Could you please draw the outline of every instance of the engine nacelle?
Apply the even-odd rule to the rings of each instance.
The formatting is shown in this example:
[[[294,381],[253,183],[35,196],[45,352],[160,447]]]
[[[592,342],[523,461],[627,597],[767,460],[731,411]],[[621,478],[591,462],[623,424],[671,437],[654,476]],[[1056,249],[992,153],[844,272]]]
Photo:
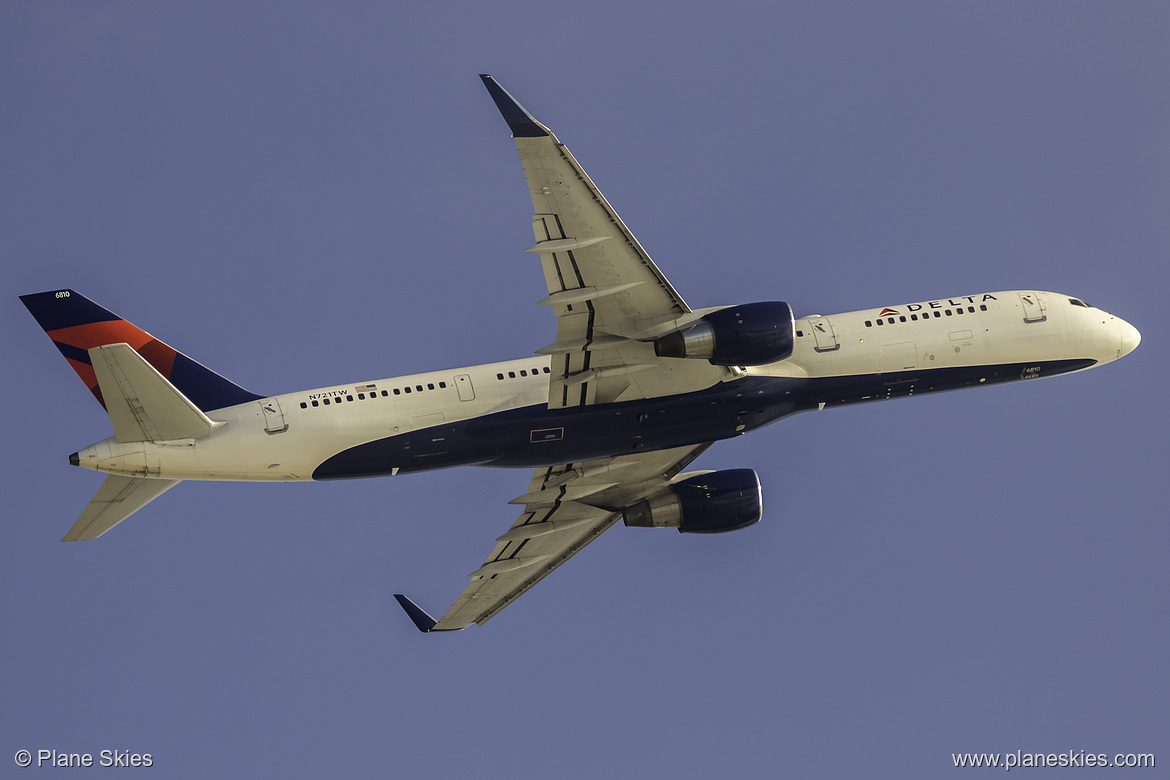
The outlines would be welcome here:
[[[755,366],[783,360],[792,354],[795,341],[795,324],[791,307],[786,302],[762,302],[729,307],[706,315],[688,329],[672,332],[654,341],[655,353],[661,357],[684,358],[707,358],[712,364],[726,366]]]
[[[758,475],[752,469],[732,469],[701,474],[675,482],[664,494],[639,502],[624,510],[624,525],[636,527],[675,527],[682,533],[716,533],[737,530],[757,523],[762,517],[762,493]]]

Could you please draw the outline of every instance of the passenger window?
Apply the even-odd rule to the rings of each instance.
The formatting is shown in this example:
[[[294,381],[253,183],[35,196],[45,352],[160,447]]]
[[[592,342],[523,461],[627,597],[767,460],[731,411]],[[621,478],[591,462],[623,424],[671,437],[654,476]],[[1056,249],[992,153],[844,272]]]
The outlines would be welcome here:
[[[519,374],[520,374],[521,377],[526,377],[527,375],[527,371],[525,370],[520,370]]]
[[[435,389],[435,385],[432,383],[428,383],[427,387],[429,390],[433,390]]]
[[[354,400],[353,396],[349,395],[345,395],[345,399],[347,402],[351,402]]]
[[[361,400],[365,400],[365,394],[363,393],[359,393],[358,395],[358,399]]]
[[[317,407],[319,406],[319,402],[317,400],[313,400],[311,403],[313,407]]]
[[[865,327],[872,327],[872,322],[870,321],[865,321]],[[800,331],[798,331],[798,336],[802,335]]]
[[[423,391],[423,387],[421,384],[416,386],[416,390],[417,392],[421,392]]]
[[[300,408],[305,409],[307,408],[307,404],[305,402],[301,402],[300,404]]]
[[[550,368],[544,366],[543,371],[545,374],[549,374],[550,372]]]
[[[497,378],[498,380],[502,380],[504,379],[504,375],[501,373],[497,373]]]
[[[905,323],[907,320],[905,316],[900,316],[899,319],[900,322]]]
[[[514,371],[509,371],[508,374],[509,378],[514,379],[516,378],[516,375]]]
[[[323,403],[326,405],[330,405],[330,400],[329,398],[325,398],[324,400],[323,398]]]
[[[918,321],[918,317],[917,314],[912,314],[911,316],[911,320],[914,321]]]

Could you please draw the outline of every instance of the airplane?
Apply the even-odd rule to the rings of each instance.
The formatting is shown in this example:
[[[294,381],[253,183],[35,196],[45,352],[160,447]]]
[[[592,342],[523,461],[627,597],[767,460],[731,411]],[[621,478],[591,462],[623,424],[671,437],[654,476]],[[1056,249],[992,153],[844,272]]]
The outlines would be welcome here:
[[[66,289],[21,296],[21,300],[108,413],[114,435],[70,455],[70,464],[106,473],[106,480],[62,541],[94,540],[182,480],[297,481],[383,476],[470,465],[533,469],[526,491],[509,503],[522,507],[448,611],[436,620],[402,593],[394,597],[422,632],[451,631],[485,623],[613,525],[674,528],[683,533],[716,533],[746,528],[762,517],[762,488],[754,469],[684,471],[714,442],[748,433],[799,412],[1068,374],[1109,363],[1136,349],[1141,334],[1127,322],[1070,295],[1036,290],[995,291],[842,313],[796,317],[789,303],[775,301],[690,309],[565,146],[488,74],[480,77],[512,133],[532,197],[534,245],[524,250],[539,259],[556,323],[556,335],[527,358],[268,396],[249,392],[76,292]]]

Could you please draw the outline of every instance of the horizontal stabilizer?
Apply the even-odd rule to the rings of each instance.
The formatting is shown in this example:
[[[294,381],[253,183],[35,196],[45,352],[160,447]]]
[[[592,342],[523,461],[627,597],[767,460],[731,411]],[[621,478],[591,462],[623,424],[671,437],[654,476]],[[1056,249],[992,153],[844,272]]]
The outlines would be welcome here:
[[[109,475],[94,497],[62,541],[77,541],[97,538],[178,483],[181,480],[151,479]]]
[[[148,362],[125,342],[95,347],[88,350],[92,365],[113,426],[116,440],[121,443],[201,438],[223,424],[211,420]]]

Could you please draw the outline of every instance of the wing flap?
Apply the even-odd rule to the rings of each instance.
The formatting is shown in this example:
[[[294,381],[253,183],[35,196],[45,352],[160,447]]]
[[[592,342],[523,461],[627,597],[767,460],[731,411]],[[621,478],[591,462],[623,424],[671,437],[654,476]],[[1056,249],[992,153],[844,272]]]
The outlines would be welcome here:
[[[482,625],[587,546],[619,520],[623,508],[665,490],[671,480],[711,444],[701,444],[654,452],[632,454],[594,461],[535,470],[525,497],[531,501],[510,529],[498,538],[496,545],[481,567],[471,574],[471,582],[447,612],[428,631],[458,630],[475,623]],[[577,501],[567,497],[570,487],[583,498]]]
[[[482,625],[575,555],[609,528],[621,517],[619,512],[608,513],[604,521],[587,524],[573,532],[568,532],[556,540],[557,554],[545,556],[538,566],[493,573],[489,570],[482,575],[476,576],[450,609],[437,623],[436,630],[459,630],[475,623]],[[544,539],[538,539],[530,538],[501,544],[497,549],[530,545]],[[501,561],[490,561],[485,567]]]

